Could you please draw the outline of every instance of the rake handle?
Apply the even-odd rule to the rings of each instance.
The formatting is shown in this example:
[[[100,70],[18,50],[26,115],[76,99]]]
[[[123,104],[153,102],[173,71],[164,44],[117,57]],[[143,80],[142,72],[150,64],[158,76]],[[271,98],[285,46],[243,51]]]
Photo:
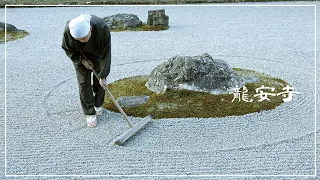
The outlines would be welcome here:
[[[101,86],[107,93],[110,97],[113,102],[123,116],[130,128],[134,127],[132,125],[132,124],[126,114],[121,107],[117,102],[116,100],[109,90],[106,86]],[[98,75],[97,74],[93,68],[92,70],[97,79],[99,79]]]
[[[109,90],[106,86],[101,86],[107,93],[111,99],[122,115],[130,128],[134,127],[133,126],[126,114],[121,107],[117,102],[116,100]],[[93,66],[92,69],[91,69],[93,73],[99,81],[99,79],[100,79],[98,75],[94,69],[93,70]],[[84,58],[84,59],[88,61],[88,60],[84,53],[80,50],[80,52]]]

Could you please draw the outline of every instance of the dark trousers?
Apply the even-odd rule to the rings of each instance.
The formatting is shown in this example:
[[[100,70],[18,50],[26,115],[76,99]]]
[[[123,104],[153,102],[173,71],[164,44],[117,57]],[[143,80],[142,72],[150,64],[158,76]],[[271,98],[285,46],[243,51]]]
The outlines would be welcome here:
[[[91,70],[87,69],[86,67],[81,64],[79,65],[73,65],[75,66],[76,74],[78,82],[80,98],[81,105],[83,110],[84,115],[95,115],[96,113],[94,106],[99,107],[103,104],[105,96],[105,90],[101,87],[98,79],[93,75],[93,83],[91,83],[91,75],[93,74]]]

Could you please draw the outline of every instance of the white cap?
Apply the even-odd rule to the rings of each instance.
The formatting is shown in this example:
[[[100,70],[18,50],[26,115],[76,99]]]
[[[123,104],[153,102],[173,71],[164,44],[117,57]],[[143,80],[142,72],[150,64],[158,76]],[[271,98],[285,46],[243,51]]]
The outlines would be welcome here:
[[[81,15],[71,20],[69,23],[70,34],[75,38],[82,38],[86,36],[89,33],[90,29],[90,22],[91,16],[87,14],[83,14],[85,15]]]

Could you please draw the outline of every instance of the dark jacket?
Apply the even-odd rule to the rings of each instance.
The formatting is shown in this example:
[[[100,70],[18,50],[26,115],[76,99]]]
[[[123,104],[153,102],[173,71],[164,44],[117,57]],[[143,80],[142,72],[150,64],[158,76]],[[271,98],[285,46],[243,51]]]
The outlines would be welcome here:
[[[96,16],[92,15],[91,18],[90,24],[92,27],[91,36],[87,43],[82,43],[73,38],[70,33],[69,26],[68,26],[70,21],[68,21],[65,28],[64,33],[62,44],[62,48],[63,48],[67,55],[72,61],[76,65],[81,65],[81,60],[85,58],[81,55],[80,51],[82,51],[89,60],[92,61],[94,69],[96,70],[100,78],[104,78],[108,76],[110,72],[111,58],[111,40],[109,27],[107,25],[104,20]]]

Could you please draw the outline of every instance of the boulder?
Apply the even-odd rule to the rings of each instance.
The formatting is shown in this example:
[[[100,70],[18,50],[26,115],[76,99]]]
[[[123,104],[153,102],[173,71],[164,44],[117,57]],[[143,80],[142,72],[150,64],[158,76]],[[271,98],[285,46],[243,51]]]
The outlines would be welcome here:
[[[236,87],[240,87],[243,85],[242,78],[237,75],[235,71],[231,69],[227,62],[219,59],[213,59],[209,54],[205,53],[205,54],[198,56],[176,56],[171,58],[167,61],[157,66],[151,73],[145,86],[150,90],[157,93],[162,93],[169,89],[186,89],[190,90],[197,91],[209,92],[215,94],[220,94],[232,92],[232,89]]]
[[[21,30],[17,29],[14,25],[6,23],[7,32],[23,32],[23,30]],[[0,23],[0,31],[4,31],[5,29],[5,23],[1,22]]]
[[[169,26],[169,18],[166,14],[165,16],[165,10],[163,9],[159,10],[152,10],[148,11],[148,17],[147,24],[149,25],[156,26],[161,25],[167,27]]]
[[[148,101],[149,97],[150,96],[122,96],[117,99],[118,104],[122,107],[134,107],[144,104]]]
[[[115,15],[114,15],[103,18],[106,23],[109,27],[110,29],[121,28],[136,27],[142,25],[142,20],[141,22],[137,15],[131,14],[117,14]]]

